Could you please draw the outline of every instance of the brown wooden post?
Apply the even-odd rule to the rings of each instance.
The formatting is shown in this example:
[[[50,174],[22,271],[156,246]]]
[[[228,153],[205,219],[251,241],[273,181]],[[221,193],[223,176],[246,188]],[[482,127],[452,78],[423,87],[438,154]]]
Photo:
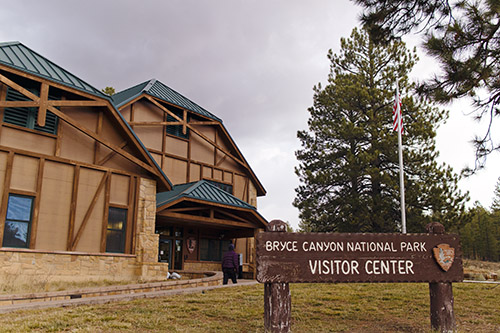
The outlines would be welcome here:
[[[452,290],[452,282],[429,282],[431,328],[441,332],[456,332],[456,325],[453,306],[454,302]],[[426,226],[427,231],[432,234],[445,234],[445,229],[443,225],[434,221]]]
[[[274,283],[264,283],[264,324],[266,332],[290,332],[291,312],[291,296],[289,287],[289,283],[276,282]],[[267,227],[267,232],[287,232],[287,227],[286,223],[280,220],[272,220]]]

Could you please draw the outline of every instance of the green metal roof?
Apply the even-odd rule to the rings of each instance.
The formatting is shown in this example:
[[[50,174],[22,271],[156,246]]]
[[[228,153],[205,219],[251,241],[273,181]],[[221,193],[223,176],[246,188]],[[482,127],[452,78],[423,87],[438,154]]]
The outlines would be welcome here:
[[[156,79],[152,79],[117,93],[112,96],[113,101],[118,107],[139,96],[144,93],[180,107],[206,117],[213,119],[222,123],[222,120],[205,109],[182,95]]]
[[[0,43],[0,63],[35,75],[44,78],[54,81],[75,89],[96,95],[100,97],[108,97],[99,90],[42,56],[32,50],[19,42],[7,42],[5,43]]]
[[[256,211],[255,207],[239,199],[205,180],[177,185],[175,185],[171,191],[157,193],[156,197],[156,201],[157,208],[180,198],[188,198],[201,200],[235,207],[248,209]]]

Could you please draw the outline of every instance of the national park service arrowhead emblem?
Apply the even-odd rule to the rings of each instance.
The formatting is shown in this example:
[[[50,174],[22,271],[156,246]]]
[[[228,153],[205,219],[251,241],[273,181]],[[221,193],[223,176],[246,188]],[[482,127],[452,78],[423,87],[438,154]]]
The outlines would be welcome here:
[[[449,246],[449,244],[440,244],[433,248],[433,252],[434,258],[439,265],[445,272],[449,270],[453,263],[455,255],[455,249]]]

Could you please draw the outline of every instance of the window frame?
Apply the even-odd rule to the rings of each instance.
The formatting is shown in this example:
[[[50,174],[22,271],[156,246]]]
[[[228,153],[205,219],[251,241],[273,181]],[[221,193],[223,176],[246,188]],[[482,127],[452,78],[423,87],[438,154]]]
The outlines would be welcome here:
[[[106,242],[105,253],[125,253],[126,249],[127,239],[127,228],[128,216],[129,212],[127,208],[114,206],[109,205],[108,210],[108,219],[106,229]],[[110,228],[110,217],[114,215],[110,214],[112,210],[115,210],[124,212],[124,217],[123,224],[121,229]],[[118,250],[114,249],[110,249],[109,247],[112,242],[110,242],[110,232],[120,232],[121,236],[121,242]],[[117,220],[112,222],[118,222]]]
[[[3,236],[2,241],[2,247],[19,248],[25,248],[30,249],[31,232],[33,221],[34,209],[35,201],[36,197],[35,196],[13,193],[9,193],[8,196],[7,206],[4,224]],[[7,233],[6,230],[8,223],[22,223],[27,224],[27,226],[25,246],[18,246],[10,244],[6,246],[6,237]],[[27,220],[9,218],[10,199],[14,197],[30,199],[30,204],[29,219]]]
[[[228,251],[227,250],[228,246],[231,241],[226,239],[208,238],[200,238],[199,253],[199,261],[208,262],[221,262],[223,257],[223,254]],[[218,242],[219,250],[217,256],[214,256],[210,254],[210,246],[211,242]],[[203,253],[204,249],[203,245],[204,241],[208,241],[208,258],[204,257]]]

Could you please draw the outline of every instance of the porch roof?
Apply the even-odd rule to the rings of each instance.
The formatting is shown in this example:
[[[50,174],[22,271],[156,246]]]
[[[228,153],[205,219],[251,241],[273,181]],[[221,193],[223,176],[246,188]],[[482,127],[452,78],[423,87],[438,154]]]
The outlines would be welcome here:
[[[157,201],[156,205],[157,209],[161,209],[161,207],[181,198],[195,199],[240,208],[250,209],[256,211],[255,207],[236,197],[205,180],[200,180],[200,181],[177,185],[175,185],[171,191],[163,192],[156,194]]]

